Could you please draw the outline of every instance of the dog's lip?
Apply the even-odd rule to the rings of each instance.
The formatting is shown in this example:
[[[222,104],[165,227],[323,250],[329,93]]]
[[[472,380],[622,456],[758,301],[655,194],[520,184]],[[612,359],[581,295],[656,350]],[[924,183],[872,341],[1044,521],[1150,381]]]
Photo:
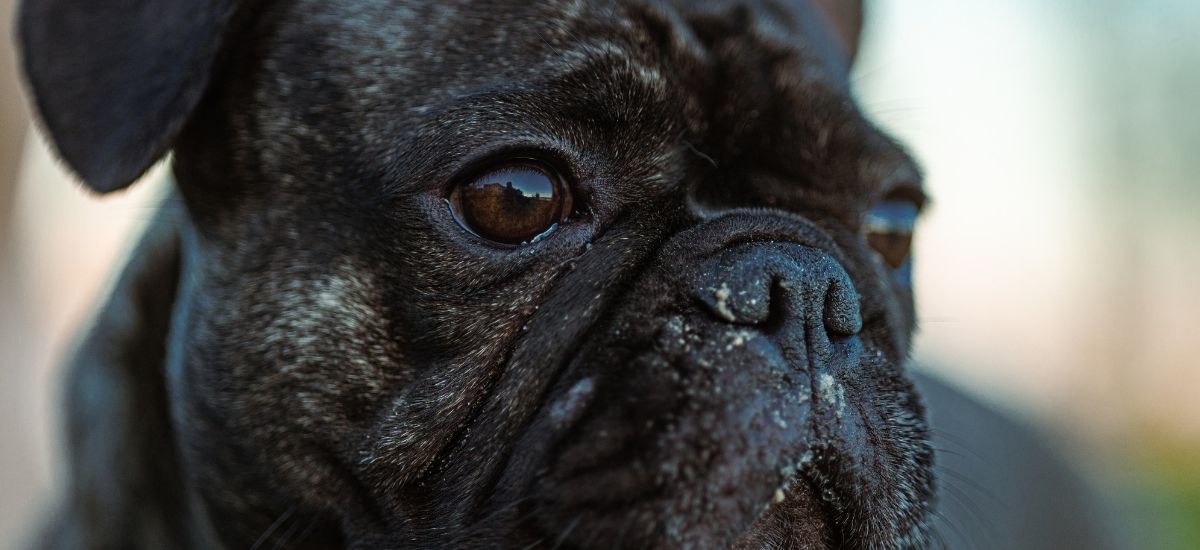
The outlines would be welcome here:
[[[864,499],[881,497],[856,484],[855,478],[876,475],[853,454],[885,454],[877,445],[852,440],[872,430],[867,424],[868,413],[858,405],[846,401],[840,411],[835,396],[829,395],[831,380],[837,380],[826,368],[818,366],[809,370],[812,382],[808,397],[813,406],[810,431],[826,434],[820,438],[813,434],[795,463],[783,465],[779,484],[771,492],[758,497],[762,503],[773,503],[781,493],[785,498],[801,483],[814,498],[830,540],[845,548],[873,547],[874,543],[902,547],[919,538],[923,525],[913,525],[908,532],[879,533],[880,540],[863,541],[848,520],[874,514],[880,516],[894,512],[888,505],[873,508],[862,504]],[[594,376],[584,376],[546,403],[545,415],[556,420],[557,434],[553,437],[557,441],[580,420],[595,390]],[[620,514],[623,506],[663,496],[663,489],[650,484],[651,477],[642,476],[646,486],[642,490],[606,495],[602,490],[590,495],[585,503]],[[586,482],[607,486],[605,472],[612,467],[607,458],[627,455],[622,448],[595,457],[600,466],[561,470],[548,463],[558,483]],[[883,497],[895,503],[903,500],[899,488],[893,487]],[[849,429],[845,423],[855,416],[863,417],[861,426]],[[839,474],[834,468],[840,462],[846,469]],[[860,430],[859,434],[841,433],[847,429]],[[769,511],[770,504],[766,504],[760,518]],[[917,501],[909,503],[919,507],[925,503]],[[883,480],[886,487],[893,480]],[[557,457],[547,456],[553,462]],[[772,340],[769,345],[779,346]]]
[[[553,427],[548,448],[555,450],[540,457],[543,467],[536,491],[559,507],[566,503],[598,507],[620,515],[626,506],[663,497],[668,492],[682,489],[686,494],[688,485],[695,485],[691,490],[700,495],[715,478],[716,471],[705,471],[696,479],[701,482],[669,483],[670,491],[661,485],[659,468],[670,461],[654,449],[659,439],[691,438],[684,432],[670,433],[653,430],[645,434],[636,430],[605,442],[601,423],[584,432],[576,430],[581,424],[596,419],[596,413],[608,410],[591,408],[596,396],[599,374],[590,374],[561,384],[553,397],[546,402],[539,416],[542,423]],[[778,482],[771,484],[759,495],[748,495],[747,500],[768,503],[777,488],[786,488],[803,465],[795,461],[778,474]],[[651,346],[624,358],[621,363],[632,364],[637,358],[656,357],[658,352]],[[802,440],[807,419],[794,424]],[[568,377],[579,358],[575,356],[563,372]],[[804,449],[783,452],[798,458]],[[801,382],[802,392],[808,393],[812,385]],[[813,396],[807,395],[800,402],[813,402]],[[778,343],[770,342],[770,348],[778,352]],[[809,413],[794,408],[801,418]],[[756,336],[746,339],[750,340],[766,336],[755,331]],[[765,405],[756,402],[748,410]],[[647,416],[646,422],[655,421]]]

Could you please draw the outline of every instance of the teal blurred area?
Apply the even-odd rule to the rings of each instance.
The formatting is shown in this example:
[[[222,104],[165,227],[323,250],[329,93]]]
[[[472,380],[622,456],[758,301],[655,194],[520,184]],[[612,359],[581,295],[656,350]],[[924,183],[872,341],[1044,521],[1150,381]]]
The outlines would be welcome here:
[[[866,113],[908,145],[922,163],[934,200],[918,230],[916,279],[921,326],[916,358],[990,403],[1040,427],[1091,483],[1142,548],[1200,549],[1200,207],[1200,0],[868,0],[865,39],[854,73],[854,87]],[[12,547],[57,487],[57,362],[104,289],[132,233],[151,216],[161,169],[130,192],[100,199],[88,196],[58,166],[33,128],[17,76],[10,34],[13,0],[0,1],[0,442],[0,548]]]

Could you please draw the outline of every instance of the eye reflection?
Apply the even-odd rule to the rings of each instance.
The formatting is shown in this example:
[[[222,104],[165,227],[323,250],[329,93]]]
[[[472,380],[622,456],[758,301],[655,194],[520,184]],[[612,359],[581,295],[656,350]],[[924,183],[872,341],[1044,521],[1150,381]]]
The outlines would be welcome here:
[[[503,165],[461,185],[452,192],[451,206],[460,224],[482,237],[505,244],[516,244],[529,241],[551,229],[571,211],[571,200],[569,191],[554,171],[533,162],[514,162]]]
[[[885,201],[876,206],[865,218],[864,230],[867,241],[881,256],[892,269],[899,269],[908,263],[915,221],[918,213],[917,205],[907,201]]]

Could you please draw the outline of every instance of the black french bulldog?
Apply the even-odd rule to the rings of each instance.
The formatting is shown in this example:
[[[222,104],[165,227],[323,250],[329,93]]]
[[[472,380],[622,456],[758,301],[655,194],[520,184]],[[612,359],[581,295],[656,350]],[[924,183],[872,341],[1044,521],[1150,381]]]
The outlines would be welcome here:
[[[74,361],[70,382],[71,491],[44,544],[53,548],[489,548],[493,547],[750,548],[919,548],[929,545],[934,493],[932,453],[921,404],[904,368],[914,321],[908,252],[914,218],[925,200],[918,171],[901,147],[866,121],[848,92],[847,73],[860,22],[858,4],[814,1],[433,2],[297,0],[28,0],[19,19],[26,69],[45,127],[66,163],[98,193],[123,188],[172,150],[175,187]]]

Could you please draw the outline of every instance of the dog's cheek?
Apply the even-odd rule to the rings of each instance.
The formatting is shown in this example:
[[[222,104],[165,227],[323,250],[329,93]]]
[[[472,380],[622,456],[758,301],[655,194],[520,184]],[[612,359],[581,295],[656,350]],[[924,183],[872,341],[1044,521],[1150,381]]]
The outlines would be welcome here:
[[[267,498],[298,501],[315,512],[355,500],[350,472],[356,459],[354,449],[379,403],[388,392],[407,383],[411,373],[393,336],[371,272],[352,261],[343,261],[324,271],[306,265],[291,265],[259,277],[244,278],[213,299],[193,335],[192,347],[205,349],[203,362],[189,364],[185,391],[189,391],[189,418],[181,419],[185,430],[193,424],[207,427],[207,445],[196,459],[213,461],[209,470],[251,470],[227,478],[239,486],[225,487],[228,491],[251,493],[273,486],[277,493]],[[245,506],[254,507],[262,504],[246,501]]]

